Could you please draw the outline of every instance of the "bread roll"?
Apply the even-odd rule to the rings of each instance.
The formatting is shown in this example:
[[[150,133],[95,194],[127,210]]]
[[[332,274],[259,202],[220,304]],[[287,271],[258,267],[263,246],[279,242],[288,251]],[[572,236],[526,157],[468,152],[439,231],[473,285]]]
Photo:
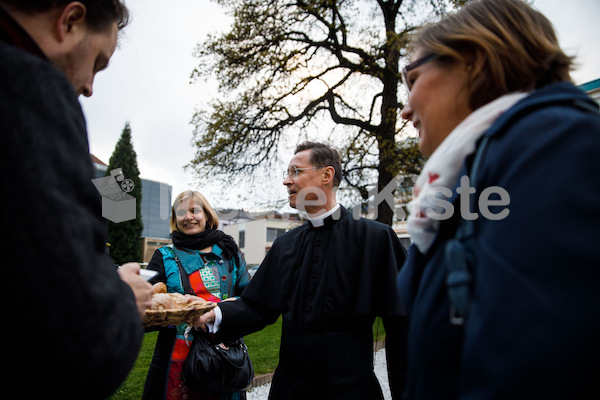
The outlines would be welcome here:
[[[188,304],[188,299],[185,295],[178,293],[169,293],[170,296],[172,296],[177,308],[183,308],[187,306]]]
[[[167,288],[165,283],[161,282],[157,282],[157,283],[153,285],[153,292],[154,294],[161,293],[167,293]]]
[[[193,306],[202,305],[207,302],[201,298],[193,296],[189,296],[177,293],[156,292],[158,283],[152,288],[155,292],[152,297],[152,310],[170,310],[181,309]],[[158,290],[163,290],[159,285]]]
[[[177,308],[176,303],[171,295],[167,293],[157,293],[152,296],[152,305],[151,310],[160,310],[173,309]]]

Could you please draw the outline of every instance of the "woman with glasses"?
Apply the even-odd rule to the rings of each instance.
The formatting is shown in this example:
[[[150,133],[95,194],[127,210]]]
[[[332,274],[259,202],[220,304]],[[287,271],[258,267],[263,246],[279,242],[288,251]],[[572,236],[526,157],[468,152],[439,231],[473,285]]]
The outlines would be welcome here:
[[[196,295],[208,301],[217,302],[240,295],[250,280],[244,259],[232,237],[217,229],[219,221],[217,214],[202,194],[196,191],[184,191],[176,197],[172,209],[170,222],[173,244],[157,249],[147,268],[158,271],[157,277],[151,283],[162,282],[166,284],[168,292],[184,293],[181,272],[186,272],[192,290]],[[246,398],[245,392],[223,394],[191,391],[182,381],[181,370],[194,336],[198,334],[185,323],[160,329],[153,357],[148,374],[142,399],[241,400]]]
[[[596,384],[600,371],[600,255],[596,249],[600,240],[600,124],[598,105],[570,82],[571,59],[561,51],[551,24],[544,16],[520,0],[484,0],[472,2],[441,22],[425,27],[413,41],[412,61],[402,72],[410,96],[401,114],[419,130],[421,151],[429,158],[415,186],[408,225],[413,244],[398,280],[400,295],[409,316],[408,399],[531,399],[600,398],[600,390]],[[440,201],[453,205],[453,212],[440,216]],[[504,189],[505,197],[492,189]]]

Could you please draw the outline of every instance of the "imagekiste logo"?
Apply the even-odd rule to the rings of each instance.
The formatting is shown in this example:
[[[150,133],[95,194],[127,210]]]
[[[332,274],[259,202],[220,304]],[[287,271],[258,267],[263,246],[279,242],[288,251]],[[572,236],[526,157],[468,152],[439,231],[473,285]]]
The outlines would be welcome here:
[[[130,179],[125,179],[121,168],[111,170],[111,175],[91,180],[102,196],[102,216],[111,221],[117,223],[131,220],[136,218],[136,199],[127,193],[132,191],[134,187],[134,182]]]

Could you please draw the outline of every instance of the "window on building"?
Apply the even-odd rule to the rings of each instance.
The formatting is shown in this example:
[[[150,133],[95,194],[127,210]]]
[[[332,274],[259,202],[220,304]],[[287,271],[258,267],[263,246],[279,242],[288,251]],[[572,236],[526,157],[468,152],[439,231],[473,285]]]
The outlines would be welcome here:
[[[239,244],[238,244],[240,248],[244,248],[245,246],[245,231],[239,231]]]
[[[276,238],[286,232],[286,230],[285,229],[271,228],[267,228],[266,238],[267,242],[271,242],[275,241]]]

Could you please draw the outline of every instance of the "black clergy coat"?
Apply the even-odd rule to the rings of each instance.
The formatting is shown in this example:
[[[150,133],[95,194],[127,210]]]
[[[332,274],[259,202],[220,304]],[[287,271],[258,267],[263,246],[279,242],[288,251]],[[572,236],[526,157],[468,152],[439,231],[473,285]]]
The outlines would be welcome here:
[[[406,364],[406,320],[395,285],[396,276],[405,259],[405,251],[395,233],[389,226],[362,218],[357,220],[341,206],[332,216],[326,218],[324,226],[315,228],[309,222],[277,238],[251,282],[237,301],[220,303],[223,318],[219,334],[224,338],[244,335],[257,331],[274,322],[282,315],[283,321],[279,363],[272,381],[270,399],[358,399],[383,399],[380,387],[373,371],[373,339],[372,328],[375,316],[381,316],[386,330],[386,351],[389,377],[393,398],[400,399],[404,391]]]

